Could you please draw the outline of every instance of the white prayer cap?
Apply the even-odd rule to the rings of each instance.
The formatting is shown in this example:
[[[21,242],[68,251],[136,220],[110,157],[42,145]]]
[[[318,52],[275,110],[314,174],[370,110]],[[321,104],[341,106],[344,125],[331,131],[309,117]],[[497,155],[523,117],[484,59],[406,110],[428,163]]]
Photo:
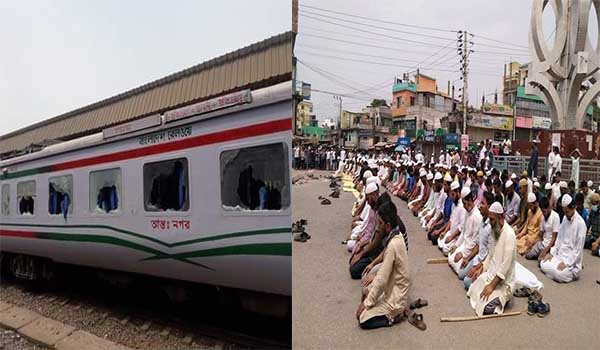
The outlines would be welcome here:
[[[546,183],[545,185],[545,189],[547,190],[551,190],[552,189],[552,185],[550,183]]]
[[[539,181],[538,180],[538,178],[537,177],[533,177],[532,181],[535,182]]]
[[[427,175],[427,171],[425,169],[421,168],[419,174],[420,177],[426,176]]]
[[[564,207],[566,207],[570,205],[572,201],[572,197],[568,194],[564,194],[566,195],[563,195],[561,205]]]
[[[441,180],[442,178],[442,174],[440,172],[436,172],[434,179],[436,181]]]
[[[562,188],[568,188],[568,185],[566,181],[560,181],[559,183],[559,187]]]
[[[505,187],[508,188],[513,186],[513,182],[510,180],[509,180],[505,183]]]
[[[401,165],[401,163],[397,161],[396,163],[395,161],[395,166],[398,167],[402,166]]]
[[[373,183],[369,183],[366,188],[365,191],[366,194],[370,194],[374,192],[378,191],[378,189],[377,184],[372,182]]]
[[[515,173],[512,173],[511,178],[512,179],[516,179],[517,177]]]
[[[428,180],[432,180],[434,176],[433,175],[430,171],[428,174],[427,172],[426,179]]]
[[[534,187],[538,187],[539,188],[540,187],[540,183],[536,181],[534,183]]]
[[[372,172],[370,170],[366,170],[368,171],[365,171],[363,175],[363,179],[367,179],[373,176]]]
[[[589,187],[592,187],[593,185],[593,181],[591,180],[590,179],[587,183],[588,188]]]
[[[444,163],[443,165],[442,163],[442,168],[444,169],[448,169],[448,165]]]
[[[451,191],[452,190],[455,190],[461,187],[460,186],[460,185],[458,181],[453,181],[450,186]]]
[[[490,170],[489,169],[486,173],[486,177],[487,175],[488,177],[492,175],[492,171]]]
[[[490,212],[501,215],[505,212],[504,211],[502,205],[498,202],[494,202],[489,208],[489,212]]]
[[[452,182],[453,180],[449,173],[446,173],[444,177],[444,181],[448,182]]]
[[[529,192],[527,200],[529,204],[530,203],[536,202],[537,199],[535,194],[533,192]]]
[[[465,186],[465,187],[462,188],[461,193],[461,197],[464,198],[465,198],[471,194],[471,192],[470,188],[469,188]]]

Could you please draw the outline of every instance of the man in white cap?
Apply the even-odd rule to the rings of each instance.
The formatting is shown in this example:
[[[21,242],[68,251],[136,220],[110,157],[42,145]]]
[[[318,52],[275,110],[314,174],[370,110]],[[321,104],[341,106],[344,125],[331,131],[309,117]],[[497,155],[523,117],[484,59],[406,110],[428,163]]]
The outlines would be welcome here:
[[[419,211],[428,203],[433,200],[433,181],[434,175],[430,172],[426,174],[426,179],[422,198],[415,202],[413,201],[412,208],[409,204],[409,209],[411,209],[414,216],[417,216]]]
[[[560,224],[560,220],[558,214],[553,210],[547,197],[542,197],[539,202],[540,211],[541,211],[543,215],[540,229],[542,234],[542,240],[538,241],[528,252],[525,257],[531,260],[535,259],[542,260],[549,252],[554,245],[557,237]]]
[[[554,175],[556,170],[554,167],[555,160],[556,156],[556,154],[554,151],[557,147],[553,144],[549,154],[547,158],[548,172],[548,181],[552,181],[552,179]]]
[[[508,180],[505,185],[506,197],[505,202],[506,200],[506,209],[505,218],[506,222],[510,225],[517,221],[519,212],[520,203],[521,199],[520,196],[515,193],[514,184],[512,180]]]
[[[373,233],[376,222],[376,217],[374,209],[376,203],[379,196],[379,190],[377,184],[372,180],[373,176],[367,181],[367,185],[365,190],[366,202],[365,207],[367,211],[366,217],[361,221],[357,221],[351,232],[350,236],[346,243],[349,252],[352,252],[357,242],[362,241],[369,240]]]
[[[463,188],[461,195],[464,209],[466,210],[464,229],[449,249],[448,262],[451,268],[457,273],[468,264],[468,260],[465,260],[466,262],[463,267],[463,260],[470,256],[473,250],[477,244],[479,228],[481,227],[482,217],[478,208],[475,204],[476,200],[474,195],[468,188]]]
[[[437,241],[438,242],[438,246],[442,251],[445,256],[447,256],[451,247],[456,241],[464,228],[465,217],[466,213],[461,200],[461,194],[460,184],[455,180],[451,185],[451,196],[453,200],[452,213],[449,221],[450,225],[450,229],[446,232],[441,233]],[[464,187],[465,194],[468,190],[470,194],[470,189]]]
[[[444,225],[444,212],[449,193],[450,193],[450,186],[453,180],[449,173],[446,173],[443,177],[442,188],[434,209],[430,216],[426,216],[422,223],[429,233],[436,227],[440,227]]]
[[[427,171],[423,168],[421,168],[419,172],[419,176],[420,180],[418,184],[417,183],[418,188],[418,192],[415,198],[409,198],[408,204],[408,208],[412,210],[412,206],[423,199],[426,193],[427,185]]]
[[[558,214],[561,221],[562,222],[564,216],[564,212],[562,204],[561,206],[563,196],[568,193],[568,185],[566,181],[560,181],[559,184],[559,195],[557,201],[556,211]]]
[[[478,233],[478,241],[470,255],[468,255],[462,260],[461,269],[458,273],[459,279],[463,280],[465,289],[468,290],[473,280],[477,279],[483,272],[483,264],[492,245],[491,226],[489,219],[489,208],[494,201],[495,197],[492,193],[486,192],[479,208],[482,216],[482,221]]]
[[[427,179],[429,180],[430,177],[432,177],[433,181],[431,185],[430,194],[428,197],[427,201],[420,211],[418,213],[418,217],[422,219],[422,218],[430,213],[434,209],[436,200],[439,196],[442,187],[441,185],[442,177],[441,173],[437,172],[435,175],[428,173]]]
[[[521,230],[517,235],[517,252],[522,255],[524,255],[528,253],[534,245],[542,239],[540,230],[542,219],[542,213],[539,209],[536,195],[532,193],[527,194],[528,212],[526,221]]]
[[[492,231],[493,241],[491,250],[483,263],[483,268],[484,272],[472,283],[467,293],[470,300],[471,305],[478,316],[490,314],[500,314],[504,312],[504,308],[512,296],[515,286],[516,237],[511,227],[504,219],[504,212],[502,207],[499,202],[494,202],[489,209],[489,218]]]
[[[584,221],[576,211],[575,202],[569,194],[565,194],[561,201],[565,216],[561,223],[555,245],[540,263],[540,268],[548,277],[553,279],[558,282],[568,283],[578,278],[582,267],[583,250],[585,242],[585,238],[587,229]]]
[[[359,193],[359,196],[353,206],[352,213],[353,221],[363,220],[366,216],[366,212],[363,212],[365,205],[366,201],[365,194],[365,190],[366,184],[369,178],[373,176],[371,171],[369,169],[363,173],[362,181],[356,181],[356,188]]]

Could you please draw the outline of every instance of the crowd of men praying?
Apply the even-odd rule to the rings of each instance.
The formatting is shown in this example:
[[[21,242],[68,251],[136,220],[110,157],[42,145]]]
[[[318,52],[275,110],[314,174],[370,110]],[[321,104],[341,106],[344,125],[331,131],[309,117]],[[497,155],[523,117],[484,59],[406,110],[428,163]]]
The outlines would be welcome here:
[[[598,256],[600,252],[600,193],[596,193],[592,181],[578,181],[579,173],[568,180],[562,178],[559,148],[554,145],[547,172],[540,176],[537,172],[537,144],[528,170],[517,173],[496,170],[487,158],[486,145],[482,143],[476,168],[447,162],[444,153],[429,162],[419,151],[412,155],[408,152],[380,153],[349,153],[342,158],[336,173],[350,175],[359,194],[353,206],[351,232],[343,243],[350,253],[349,270],[351,278],[361,280],[362,298],[356,314],[360,327],[366,329],[389,326],[406,317],[410,323],[421,329],[426,329],[422,316],[412,310],[428,303],[420,299],[409,304],[408,293],[411,278],[408,257],[409,242],[406,228],[391,197],[395,196],[406,202],[409,210],[419,219],[426,238],[441,251],[463,285],[472,306],[478,316],[501,313],[515,291],[516,254],[537,261],[540,271],[556,282],[569,283],[581,277],[584,255]],[[531,299],[528,308],[543,315],[549,311],[548,305],[542,303],[531,305]]]

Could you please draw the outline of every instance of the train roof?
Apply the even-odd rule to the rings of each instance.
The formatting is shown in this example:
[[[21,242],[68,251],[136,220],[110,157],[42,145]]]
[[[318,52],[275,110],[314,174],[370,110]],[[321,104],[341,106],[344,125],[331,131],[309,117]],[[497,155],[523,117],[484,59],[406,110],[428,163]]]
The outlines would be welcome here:
[[[125,92],[83,107],[0,136],[0,158],[6,159],[41,150],[45,147],[64,141],[70,140],[97,133],[109,127],[157,114],[233,92],[249,89],[259,89],[292,80],[292,32],[287,32],[270,38],[170,75]]]

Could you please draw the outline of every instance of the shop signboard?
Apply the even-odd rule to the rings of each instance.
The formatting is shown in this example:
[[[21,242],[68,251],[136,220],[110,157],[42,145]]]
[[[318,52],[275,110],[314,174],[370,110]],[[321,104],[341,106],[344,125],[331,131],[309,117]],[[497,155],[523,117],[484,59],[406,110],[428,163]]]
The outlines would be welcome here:
[[[513,130],[513,117],[508,117],[492,116],[481,114],[474,114],[469,122],[469,126],[501,130]]]
[[[455,133],[450,133],[445,135],[445,143],[448,145],[458,145],[459,143],[459,135]]]
[[[528,117],[518,116],[516,118],[516,127],[521,128],[531,129],[532,127],[532,118]]]
[[[469,135],[465,134],[462,134],[461,137],[461,150],[466,151],[469,143]]]
[[[532,128],[535,129],[539,129],[550,130],[552,125],[552,118],[534,116],[532,118]]]
[[[408,146],[410,146],[410,138],[408,137],[399,137],[397,140],[397,145]]]
[[[427,142],[434,142],[435,135],[434,130],[425,130],[424,135],[424,141]]]
[[[500,104],[494,104],[486,103],[482,105],[482,111],[486,113],[503,115],[512,116],[513,114],[513,110],[511,106],[504,105]]]

